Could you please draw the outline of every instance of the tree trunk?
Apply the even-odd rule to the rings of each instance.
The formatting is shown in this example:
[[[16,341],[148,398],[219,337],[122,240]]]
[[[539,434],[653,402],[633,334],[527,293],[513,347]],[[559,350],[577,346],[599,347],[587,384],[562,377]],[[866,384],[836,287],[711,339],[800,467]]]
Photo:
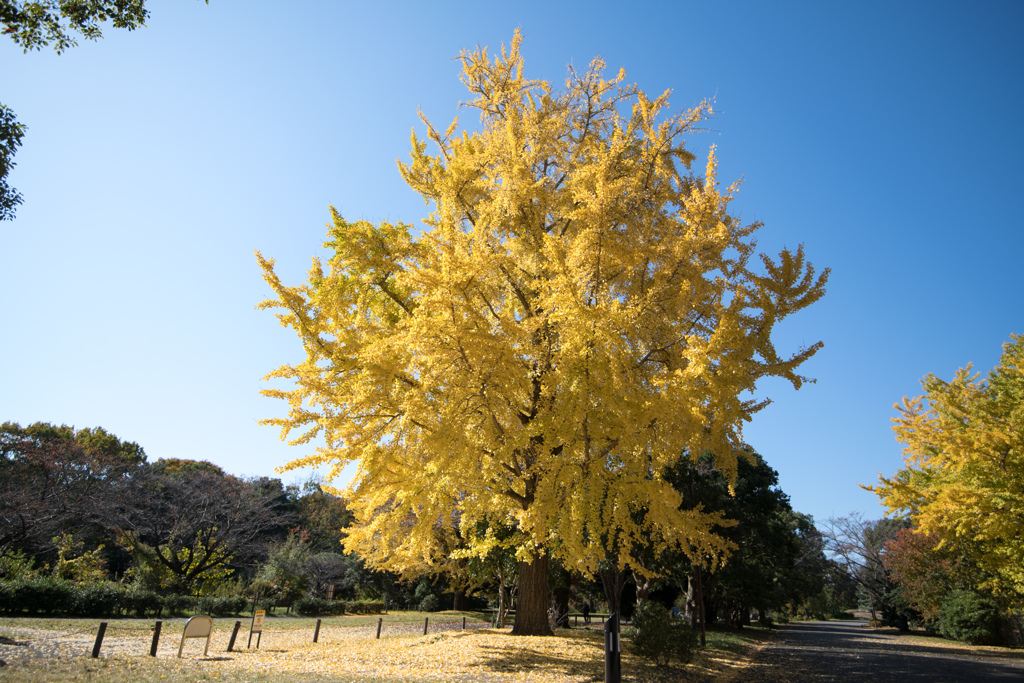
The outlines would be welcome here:
[[[695,566],[696,587],[698,610],[698,615],[700,627],[700,642],[702,648],[706,647],[706,617],[703,590],[700,564]]]
[[[599,570],[608,607],[610,613],[618,613],[621,620],[621,597],[623,588],[626,580],[626,576],[624,572],[620,570],[614,559],[609,559],[606,566]]]
[[[504,572],[499,562],[496,574],[498,581],[498,607],[496,627],[502,630],[505,626],[506,616],[508,607],[507,602],[507,595],[504,577]]]
[[[453,611],[467,611],[469,608],[468,601],[468,597],[463,590],[459,589],[454,589]]]
[[[653,580],[649,578],[643,578],[634,571],[632,573],[636,587],[637,601],[638,605],[647,601],[653,584]]]
[[[545,636],[553,635],[548,619],[549,594],[548,587],[548,575],[549,557],[544,550],[542,555],[536,555],[530,563],[519,562],[518,601],[514,625],[512,631],[512,635]]]

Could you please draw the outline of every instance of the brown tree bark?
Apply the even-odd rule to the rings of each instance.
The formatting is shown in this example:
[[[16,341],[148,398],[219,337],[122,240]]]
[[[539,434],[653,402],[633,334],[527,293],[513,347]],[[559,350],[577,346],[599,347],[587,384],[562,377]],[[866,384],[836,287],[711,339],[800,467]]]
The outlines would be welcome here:
[[[549,558],[547,552],[534,557],[531,563],[519,562],[518,599],[514,625],[512,631],[512,635],[546,636],[553,635],[548,619],[547,611],[549,604],[548,576]]]
[[[609,613],[618,613],[621,621],[621,598],[623,589],[625,585],[627,576],[618,566],[613,558],[609,556],[607,566],[602,567],[599,572],[601,578],[608,607]]]
[[[468,597],[464,591],[460,589],[454,589],[453,611],[467,611],[469,607]]]

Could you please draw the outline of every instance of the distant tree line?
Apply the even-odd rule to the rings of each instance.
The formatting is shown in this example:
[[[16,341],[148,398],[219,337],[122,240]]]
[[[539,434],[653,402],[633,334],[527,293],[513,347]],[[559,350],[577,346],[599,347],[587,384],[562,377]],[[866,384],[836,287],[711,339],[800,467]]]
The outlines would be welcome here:
[[[0,426],[0,582],[38,575],[90,586],[113,582],[138,594],[207,598],[246,598],[301,604],[310,612],[329,612],[326,596],[351,603],[350,612],[366,601],[425,610],[478,608],[491,604],[501,608],[501,620],[516,599],[518,578],[513,529],[479,529],[498,539],[488,557],[462,554],[466,538],[444,538],[445,553],[399,573],[370,569],[365,558],[342,552],[341,540],[354,521],[344,499],[315,481],[285,487],[278,478],[239,478],[208,462],[179,459],[147,460],[143,448],[99,428],[77,429],[40,422],[25,427],[9,422]],[[741,460],[733,493],[710,456],[676,466],[669,479],[682,495],[681,506],[700,506],[737,522],[721,532],[731,549],[730,559],[720,567],[704,566],[685,555],[648,553],[639,564],[623,570],[610,560],[595,581],[554,562],[549,571],[552,621],[566,626],[570,611],[603,606],[629,617],[638,601],[653,601],[676,609],[696,626],[703,612],[705,622],[741,626],[755,617],[827,616],[844,611],[855,602],[854,587],[837,564],[824,555],[825,542],[810,517],[793,511],[773,469],[750,448]]]

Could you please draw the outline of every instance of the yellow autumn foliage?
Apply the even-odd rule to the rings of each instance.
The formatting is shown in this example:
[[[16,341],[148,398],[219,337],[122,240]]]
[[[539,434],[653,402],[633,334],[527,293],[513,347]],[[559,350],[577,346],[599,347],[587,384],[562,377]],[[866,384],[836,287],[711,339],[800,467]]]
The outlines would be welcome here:
[[[661,478],[664,470],[686,454],[716,453],[717,467],[734,477],[743,424],[768,403],[752,393],[761,377],[784,377],[798,389],[806,379],[795,372],[822,344],[787,355],[778,354],[770,338],[775,323],[822,297],[828,270],[817,276],[800,249],[754,258],[757,223],[745,224],[727,211],[737,187],[720,190],[713,147],[701,173],[690,170],[694,156],[682,140],[712,113],[710,103],[670,116],[668,92],[651,99],[620,74],[605,80],[600,59],[582,73],[570,69],[563,89],[524,77],[519,34],[493,59],[486,49],[462,53],[462,79],[481,118],[479,130],[460,130],[457,119],[443,133],[426,121],[426,141],[413,133],[410,161],[399,164],[403,177],[432,210],[421,226],[346,220],[333,209],[327,245],[334,253],[325,265],[315,258],[306,285],[285,286],[274,273],[274,261],[256,254],[275,296],[260,307],[278,309],[281,324],[298,332],[307,358],[267,375],[294,385],[263,392],[288,402],[288,417],[270,419],[294,445],[322,435],[325,444],[285,468],[328,464],[332,476],[354,461],[359,469],[347,495],[358,520],[345,543],[381,567],[408,572],[447,553],[437,529],[457,529],[472,553],[485,554],[496,541],[481,530],[498,523],[518,530],[520,560],[549,551],[575,572],[594,573],[610,548],[625,566],[641,547],[675,548],[716,561],[727,547],[714,531],[719,515],[680,508],[680,495]]]
[[[895,436],[903,445],[906,466],[890,478],[880,477],[880,485],[864,487],[876,493],[891,512],[911,517],[920,532],[937,534],[943,546],[970,548],[971,559],[982,573],[977,578],[980,587],[1020,602],[1024,597],[1024,399],[1024,336],[1011,335],[1011,342],[1005,344],[1001,362],[984,380],[967,365],[949,383],[929,374],[921,381],[926,394],[893,406],[901,413],[893,419]]]

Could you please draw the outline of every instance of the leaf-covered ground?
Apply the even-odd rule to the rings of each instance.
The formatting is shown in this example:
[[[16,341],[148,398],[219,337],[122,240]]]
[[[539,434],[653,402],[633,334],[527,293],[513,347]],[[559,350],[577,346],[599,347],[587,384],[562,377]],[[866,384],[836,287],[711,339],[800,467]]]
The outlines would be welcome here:
[[[203,640],[186,640],[183,659],[176,658],[184,620],[165,620],[157,658],[148,657],[152,621],[132,620],[111,621],[99,660],[89,658],[98,621],[75,620],[3,619],[0,623],[0,656],[9,665],[0,669],[0,681],[35,683],[45,681],[102,681],[106,683],[143,683],[171,681],[328,681],[362,683],[381,681],[528,681],[591,682],[604,681],[603,634],[596,630],[565,630],[549,638],[512,637],[507,630],[478,628],[461,631],[461,616],[432,619],[432,629],[449,628],[422,635],[422,619],[386,617],[381,639],[376,639],[376,618],[325,618],[317,644],[312,642],[314,619],[272,619],[267,622],[260,646],[247,649],[248,621],[244,622],[233,652],[226,651],[234,619],[217,619],[207,658],[203,656]],[[766,636],[761,631],[747,629],[741,634],[710,634],[709,647],[691,665],[659,668],[631,656],[625,642],[622,663],[623,681],[709,681],[733,671],[749,647]]]

